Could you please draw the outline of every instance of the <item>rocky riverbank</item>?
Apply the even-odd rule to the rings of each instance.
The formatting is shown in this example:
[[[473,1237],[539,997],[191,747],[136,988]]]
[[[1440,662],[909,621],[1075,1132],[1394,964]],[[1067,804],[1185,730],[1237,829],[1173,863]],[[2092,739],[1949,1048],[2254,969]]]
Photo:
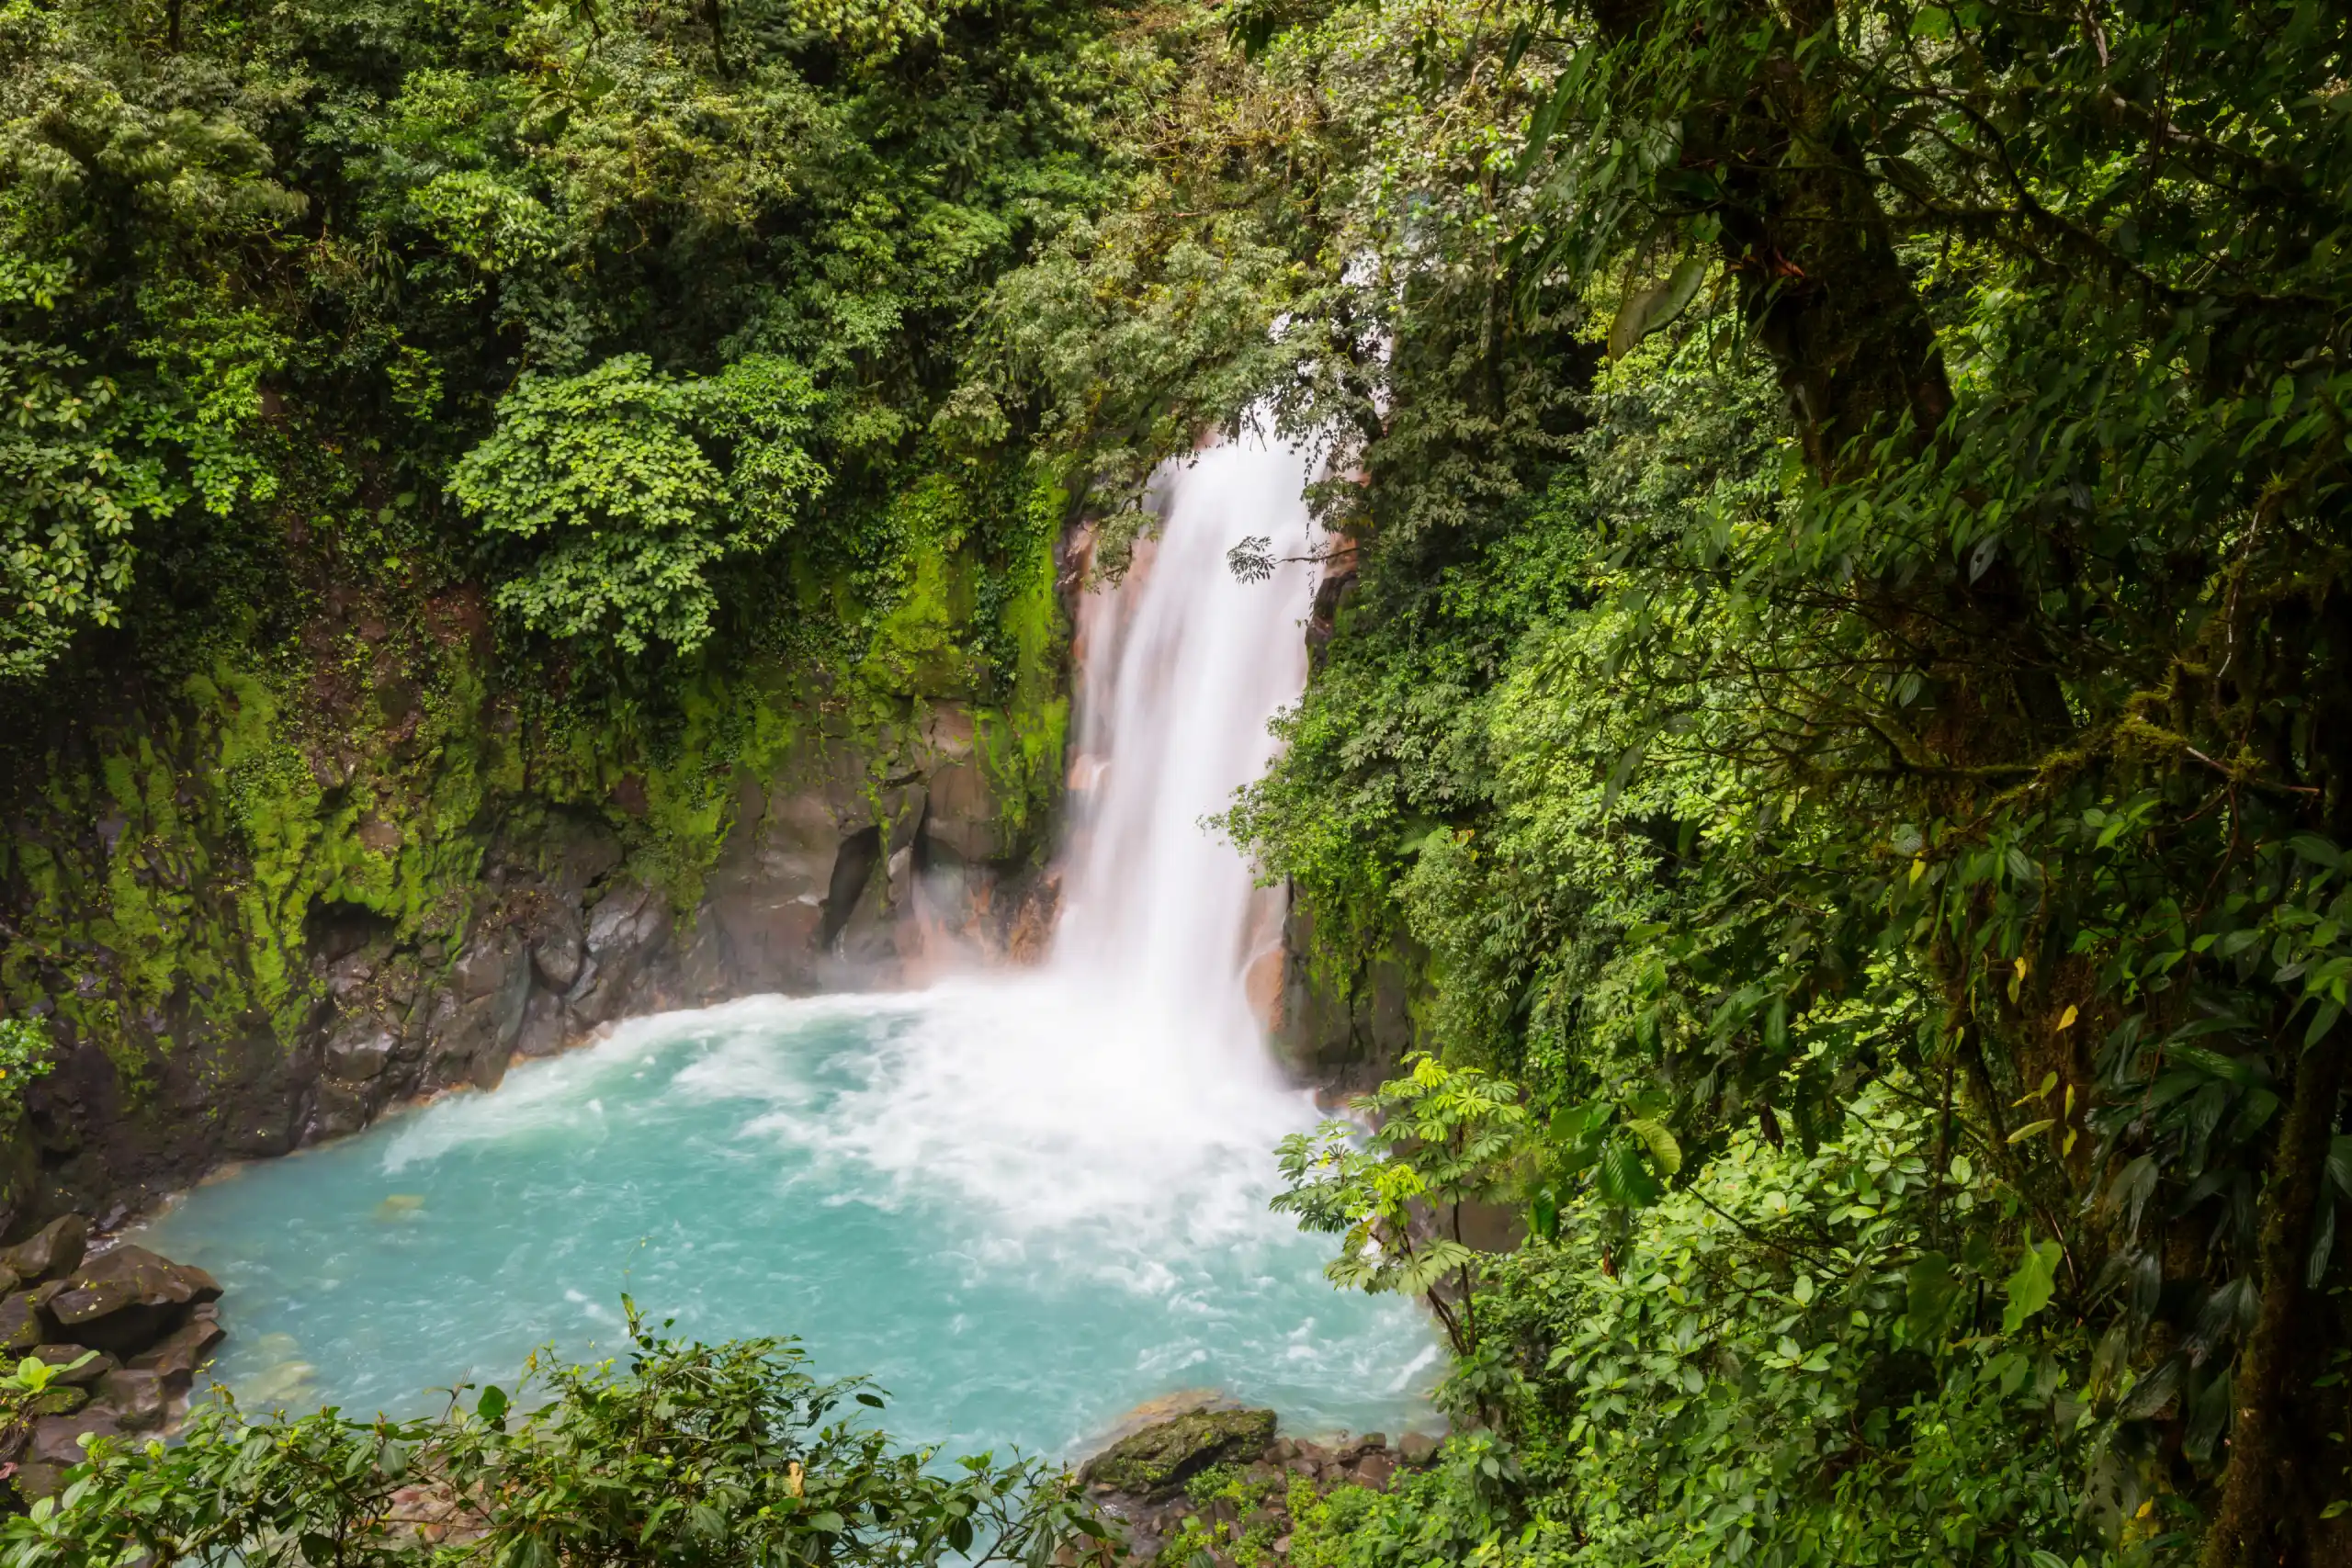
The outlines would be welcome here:
[[[1122,1438],[1084,1463],[1079,1473],[1090,1500],[1122,1527],[1129,1552],[1138,1562],[1190,1564],[1204,1551],[1217,1568],[1251,1568],[1289,1560],[1304,1516],[1343,1487],[1385,1492],[1402,1473],[1433,1463],[1441,1440],[1423,1433],[1407,1433],[1393,1444],[1381,1433],[1321,1441],[1279,1436],[1277,1413],[1270,1409],[1197,1408],[1155,1422]]]
[[[224,1337],[216,1311],[221,1288],[205,1269],[167,1260],[134,1244],[90,1253],[91,1230],[85,1216],[68,1213],[0,1255],[0,1347],[16,1371],[0,1392],[0,1472],[24,1502],[54,1494],[66,1469],[82,1461],[88,1438],[161,1436],[184,1411],[193,1378]]]

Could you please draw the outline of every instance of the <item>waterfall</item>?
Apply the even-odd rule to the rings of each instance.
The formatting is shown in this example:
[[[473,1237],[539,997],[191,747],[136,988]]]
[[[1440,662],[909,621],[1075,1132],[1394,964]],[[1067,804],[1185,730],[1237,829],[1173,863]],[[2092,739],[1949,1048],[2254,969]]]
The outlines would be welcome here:
[[[967,974],[927,987],[889,1062],[825,1134],[865,1167],[908,1183],[947,1182],[1023,1235],[1112,1229],[1149,1255],[1267,1237],[1271,1145],[1313,1118],[1307,1098],[1279,1081],[1250,994],[1250,971],[1279,976],[1279,896],[1258,888],[1245,855],[1211,822],[1273,757],[1270,720],[1300,693],[1306,673],[1302,623],[1311,604],[1313,529],[1302,494],[1310,459],[1299,447],[1253,438],[1211,448],[1161,473],[1155,496],[1164,523],[1118,584],[1090,591],[1080,607],[1078,720],[1061,908],[1048,962],[1035,971]],[[1245,584],[1230,571],[1227,552],[1246,538],[1268,539],[1278,564],[1271,580]]]
[[[1427,1322],[1408,1302],[1331,1291],[1320,1272],[1325,1245],[1270,1211],[1275,1141],[1315,1122],[1310,1097],[1280,1082],[1265,1054],[1247,976],[1271,951],[1279,909],[1234,846],[1205,823],[1271,759],[1267,720],[1301,689],[1311,569],[1288,559],[1270,582],[1236,582],[1224,558],[1244,537],[1268,537],[1278,558],[1306,555],[1306,456],[1276,445],[1220,446],[1162,476],[1165,528],[1122,582],[1086,598],[1065,903],[1049,961],[1036,969],[966,973],[910,991],[794,998],[769,997],[631,1021],[591,1047],[517,1069],[496,1093],[452,1097],[193,1194],[146,1238],[165,1255],[200,1261],[228,1284],[236,1316],[220,1374],[266,1396],[413,1411],[465,1368],[503,1379],[538,1344],[586,1358],[612,1353],[620,1291],[695,1336],[797,1333],[827,1371],[870,1371],[896,1393],[894,1429],[965,1450],[1017,1442],[1050,1454],[1075,1454],[1139,1402],[1204,1388],[1279,1408],[1294,1431],[1398,1429],[1416,1421],[1438,1351]]]
[[[1307,671],[1300,625],[1312,590],[1311,523],[1300,492],[1308,474],[1306,454],[1293,446],[1257,441],[1215,447],[1161,477],[1164,527],[1117,586],[1090,592],[1080,613],[1078,752],[1071,770],[1075,825],[1051,966],[1074,985],[1106,992],[1171,1035],[1215,1053],[1223,1070],[1256,1068],[1262,1056],[1246,983],[1248,966],[1278,944],[1279,903],[1258,891],[1244,857],[1205,821],[1229,806],[1236,790],[1261,776],[1274,754],[1268,722],[1301,692]],[[1227,551],[1248,537],[1270,540],[1278,563],[1271,581],[1240,582],[1227,566]]]

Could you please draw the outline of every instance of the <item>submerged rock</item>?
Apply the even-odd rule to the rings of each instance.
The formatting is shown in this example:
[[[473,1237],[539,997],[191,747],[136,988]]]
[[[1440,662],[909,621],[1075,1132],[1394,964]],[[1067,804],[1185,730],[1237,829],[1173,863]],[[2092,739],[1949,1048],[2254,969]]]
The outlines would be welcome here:
[[[263,1370],[237,1382],[233,1392],[241,1403],[256,1409],[279,1408],[302,1402],[315,1374],[315,1367],[302,1359],[299,1342],[288,1333],[266,1334],[254,1343],[252,1354],[265,1361]]]
[[[1257,1461],[1273,1438],[1277,1416],[1272,1409],[1249,1410],[1195,1410],[1147,1427],[1125,1438],[1085,1463],[1080,1478],[1090,1484],[1154,1501],[1162,1501],[1175,1495],[1190,1478],[1216,1464]]]

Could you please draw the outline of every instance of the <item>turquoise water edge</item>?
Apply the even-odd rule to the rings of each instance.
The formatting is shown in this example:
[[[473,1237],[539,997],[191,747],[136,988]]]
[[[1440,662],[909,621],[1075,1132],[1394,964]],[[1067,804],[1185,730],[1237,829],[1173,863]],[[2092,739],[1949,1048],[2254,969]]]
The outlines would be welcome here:
[[[596,1046],[516,1070],[495,1093],[460,1095],[400,1113],[352,1139],[232,1171],[190,1192],[139,1239],[219,1276],[232,1335],[213,1372],[249,1405],[421,1413],[460,1380],[511,1385],[536,1346],[594,1359],[619,1348],[623,1293],[690,1337],[798,1336],[821,1375],[871,1374],[892,1399],[883,1421],[902,1440],[1069,1456],[1142,1401],[1197,1388],[1274,1407],[1298,1434],[1400,1429],[1422,1422],[1438,1358],[1429,1324],[1409,1303],[1336,1292],[1320,1274],[1326,1246],[1270,1212],[1273,1138],[1315,1118],[1304,1097],[1195,1076],[1168,1052],[1125,1052],[1068,1017],[1067,999],[1035,985],[977,985],[902,995],[750,1002],[635,1022]]]

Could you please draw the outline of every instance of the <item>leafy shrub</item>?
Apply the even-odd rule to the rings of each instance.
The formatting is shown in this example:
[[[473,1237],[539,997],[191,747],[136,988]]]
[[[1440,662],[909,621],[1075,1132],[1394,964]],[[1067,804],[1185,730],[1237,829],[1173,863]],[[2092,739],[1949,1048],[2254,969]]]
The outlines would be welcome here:
[[[527,564],[497,589],[496,601],[531,628],[562,638],[604,638],[633,656],[658,643],[688,652],[707,639],[717,602],[709,571],[724,557],[756,551],[779,539],[828,477],[797,442],[808,430],[817,394],[805,372],[775,355],[750,355],[713,377],[684,379],[657,373],[646,355],[630,353],[573,377],[526,376],[501,402],[494,432],[458,461],[449,491],[489,532],[530,544]]]
[[[13,1117],[22,1107],[23,1089],[28,1083],[49,1073],[54,1066],[51,1055],[53,1046],[47,1027],[39,1020],[24,1018],[0,1018],[0,1119]]]
[[[631,1310],[627,1363],[546,1367],[545,1403],[531,1410],[493,1385],[431,1419],[357,1421],[332,1409],[298,1418],[247,1419],[225,1397],[198,1410],[181,1441],[130,1449],[101,1441],[60,1495],[0,1525],[0,1562],[13,1568],[146,1561],[262,1568],[317,1568],[462,1561],[516,1568],[542,1564],[911,1564],[1045,1561],[1100,1544],[1100,1530],[1055,1474],[1035,1461],[967,1458],[943,1470],[930,1450],[904,1450],[838,1413],[884,1403],[860,1380],[816,1382],[795,1341],[763,1337],[713,1346],[659,1337]]]
[[[117,389],[102,378],[76,387],[69,377],[79,362],[64,352],[0,341],[0,402],[9,416],[0,422],[0,680],[22,680],[42,672],[84,627],[117,625],[135,558],[134,530],[141,518],[159,518],[177,504],[182,495],[159,459],[147,453],[127,423]]]
[[[51,1361],[33,1355],[20,1358],[13,1369],[0,1377],[0,1444],[15,1449],[28,1433],[30,1424],[43,1415],[62,1412],[79,1401],[80,1393],[65,1385],[64,1374],[82,1368],[96,1359],[99,1352],[85,1350],[69,1361]]]
[[[2080,1331],[2046,1321],[2056,1247],[2013,1245],[2028,1225],[2015,1194],[1938,1139],[1936,1121],[1900,1083],[1862,1091],[1838,1134],[1811,1153],[1743,1132],[1691,1179],[1629,1214],[1599,1172],[1564,1201],[1547,1238],[1478,1263],[1474,1301],[1456,1295],[1453,1314],[1480,1326],[1476,1351],[1457,1360],[1444,1403],[1486,1413],[1484,1427],[1451,1440],[1440,1468],[1387,1495],[1299,1515],[1311,1562],[1332,1568],[1466,1560],[1506,1541],[1530,1562],[1690,1564],[2040,1563],[2052,1547],[2063,1562],[2103,1520],[2075,1505],[2082,1458],[2109,1433],[2115,1405],[2079,1383]],[[1400,1135],[1385,1141],[1389,1184],[1415,1185],[1458,1156]],[[1493,1182],[1541,1168],[1542,1131],[1486,1150]],[[1364,1155],[1357,1179],[1385,1179]],[[1965,1239],[1951,1256],[1936,1244],[1946,1234]]]

